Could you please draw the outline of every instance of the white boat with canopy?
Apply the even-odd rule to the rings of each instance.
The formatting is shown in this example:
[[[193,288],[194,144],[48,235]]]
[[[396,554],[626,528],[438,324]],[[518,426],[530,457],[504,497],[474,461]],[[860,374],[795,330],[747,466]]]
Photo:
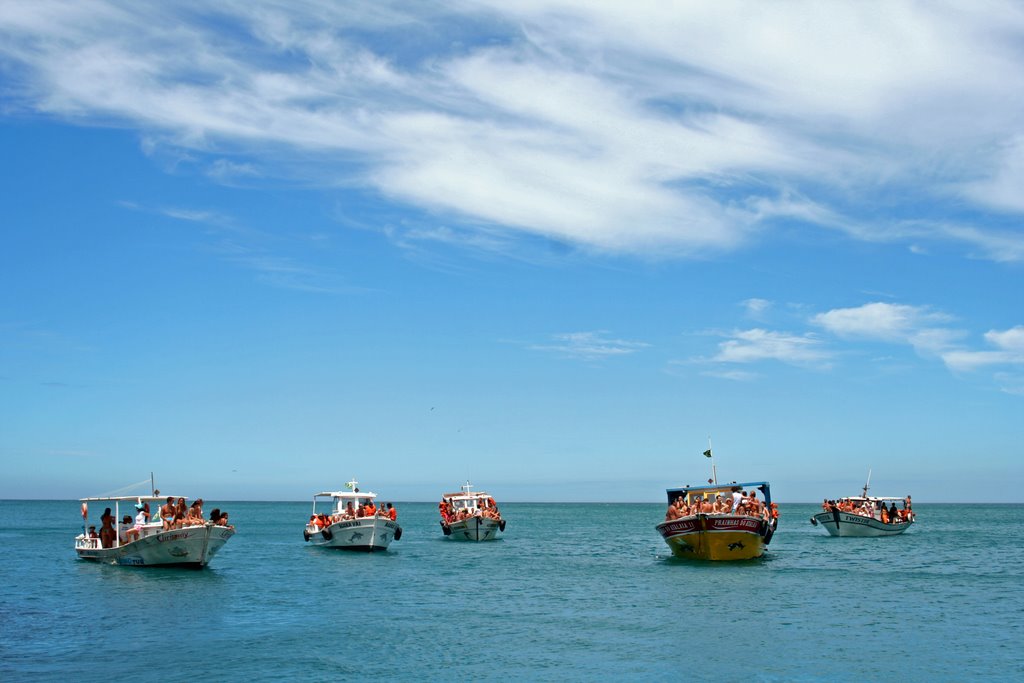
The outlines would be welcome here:
[[[345,491],[325,491],[314,494],[312,515],[303,532],[303,538],[313,546],[369,552],[387,550],[391,542],[400,540],[403,531],[396,521],[397,513],[391,504],[376,506],[377,493],[360,491],[356,479],[347,482]],[[325,512],[323,503],[326,499],[332,502]]]
[[[475,541],[495,540],[506,529],[506,521],[501,515],[493,497],[485,491],[473,491],[471,482],[467,481],[458,492],[443,494],[439,509],[441,516],[440,524],[444,535],[454,540]]]
[[[809,519],[813,526],[822,526],[831,536],[852,537],[870,537],[891,536],[901,534],[911,527],[915,519],[910,497],[869,496],[870,471],[860,496],[852,496],[823,502],[823,511],[814,515]]]
[[[177,566],[199,568],[205,567],[235,533],[234,528],[209,521],[200,524],[192,523],[171,529],[165,529],[158,512],[160,504],[166,499],[155,491],[153,495],[92,497],[80,499],[84,531],[75,538],[75,551],[80,559],[121,566]],[[103,525],[98,533],[94,526],[88,525],[90,504],[103,506],[111,511],[113,523]],[[148,504],[153,521],[147,519],[145,513]],[[131,518],[130,523],[123,522],[122,511]]]

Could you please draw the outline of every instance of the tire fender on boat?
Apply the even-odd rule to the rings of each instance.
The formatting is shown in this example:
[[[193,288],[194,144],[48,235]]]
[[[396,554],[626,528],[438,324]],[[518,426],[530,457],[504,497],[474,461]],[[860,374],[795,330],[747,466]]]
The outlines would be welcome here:
[[[394,533],[394,539],[395,541],[399,541],[401,539],[402,535],[402,529],[399,525],[399,527],[397,527]]]
[[[817,526],[818,523],[814,516],[813,515],[810,519],[811,524],[815,526]]]
[[[308,542],[310,539],[310,535],[308,531],[304,529],[303,532],[303,536],[305,541]]]
[[[333,533],[330,530],[329,528],[324,528],[321,532],[322,537],[326,540],[330,541],[333,537]]]
[[[504,532],[504,531],[506,527],[506,520],[502,519],[499,522],[498,526],[500,531]]]
[[[451,527],[443,522],[444,521],[441,521],[441,525],[442,529],[444,535],[447,536],[451,534]]]

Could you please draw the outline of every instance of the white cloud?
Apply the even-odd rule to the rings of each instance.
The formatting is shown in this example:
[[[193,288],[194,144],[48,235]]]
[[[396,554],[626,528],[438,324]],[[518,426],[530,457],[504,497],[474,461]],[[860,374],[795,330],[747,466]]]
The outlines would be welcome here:
[[[7,3],[0,15],[0,54],[8,105],[80,123],[137,127],[149,143],[177,146],[197,155],[221,181],[277,173],[328,186],[361,184],[406,204],[467,218],[467,226],[493,224],[594,249],[670,256],[736,248],[783,219],[841,230],[859,240],[962,243],[986,258],[1024,261],[1024,241],[1018,233],[969,224],[946,226],[915,215],[916,209],[958,194],[985,210],[1024,212],[1018,189],[1024,168],[1024,101],[1006,95],[1024,90],[1021,56],[1024,10],[1013,2],[925,3],[798,2],[753,6],[739,2],[677,5],[641,0],[628,5],[572,1],[421,4],[301,5],[227,0],[211,10],[204,3]],[[857,207],[881,189],[902,202],[898,223],[858,215]],[[479,35],[464,26],[487,26]]]
[[[1024,365],[1024,326],[1016,326],[1004,331],[991,330],[984,335],[987,342],[998,349],[977,351],[958,349],[944,353],[942,357],[947,366],[954,371],[971,371],[988,366],[1013,365]]]
[[[789,364],[802,366],[827,367],[831,354],[822,347],[821,340],[811,335],[798,335],[755,328],[749,330],[733,332],[732,338],[720,343],[718,353],[710,360],[717,363],[750,363],[768,360],[774,360]]]
[[[988,331],[985,335],[986,341],[998,347],[1013,353],[1024,354],[1024,326],[1019,325],[1001,332],[994,330]]]
[[[764,299],[756,298],[751,298],[742,302],[748,316],[756,318],[759,318],[773,306],[772,302]]]
[[[606,338],[607,332],[603,331],[589,331],[585,332],[564,333],[553,335],[554,344],[536,344],[528,347],[533,350],[553,352],[566,357],[583,360],[598,360],[606,358],[631,354],[648,347],[649,344],[642,342]]]
[[[841,337],[851,338],[856,337],[894,343],[905,343],[924,353],[937,353],[949,347],[963,332],[936,325],[952,321],[952,316],[923,307],[875,302],[852,308],[835,309],[813,316],[812,322]]]

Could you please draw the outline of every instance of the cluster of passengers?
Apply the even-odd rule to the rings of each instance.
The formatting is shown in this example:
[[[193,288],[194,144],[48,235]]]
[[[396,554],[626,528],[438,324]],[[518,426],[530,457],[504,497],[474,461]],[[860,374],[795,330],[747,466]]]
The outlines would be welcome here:
[[[191,505],[187,505],[184,498],[167,497],[165,505],[161,506],[155,516],[151,512],[149,502],[140,502],[135,505],[136,513],[134,519],[128,514],[124,515],[121,522],[117,522],[108,506],[101,516],[101,529],[97,532],[95,526],[89,526],[87,537],[100,539],[101,548],[113,548],[116,540],[120,546],[141,539],[144,526],[151,528],[158,524],[163,531],[195,526],[201,526],[209,523],[234,529],[229,522],[228,513],[216,508],[211,513],[208,521],[204,516],[202,508],[204,501],[197,498]]]
[[[744,491],[739,487],[732,487],[730,496],[726,497],[720,493],[704,495],[699,493],[690,494],[689,501],[682,494],[670,503],[664,521],[668,521],[698,514],[728,514],[758,517],[769,522],[778,518],[778,506],[774,503],[768,505],[758,500],[755,490]]]
[[[323,529],[334,523],[360,518],[379,517],[395,521],[397,517],[397,509],[390,503],[382,504],[379,509],[369,498],[365,504],[356,506],[351,500],[347,503],[346,507],[339,512],[329,515],[318,513],[312,514],[309,521],[309,526],[318,529]]]
[[[897,524],[913,521],[914,517],[911,496],[908,495],[903,501],[903,509],[898,509],[894,500],[887,509],[884,501],[874,501],[863,499],[856,500],[845,498],[836,501],[825,499],[822,504],[822,509],[826,512],[845,512],[879,520],[885,524]]]
[[[439,504],[439,513],[444,524],[450,524],[474,517],[489,518],[497,521],[501,521],[501,516],[493,497],[481,498],[476,499],[475,506],[469,504],[456,508],[453,498],[442,499]]]

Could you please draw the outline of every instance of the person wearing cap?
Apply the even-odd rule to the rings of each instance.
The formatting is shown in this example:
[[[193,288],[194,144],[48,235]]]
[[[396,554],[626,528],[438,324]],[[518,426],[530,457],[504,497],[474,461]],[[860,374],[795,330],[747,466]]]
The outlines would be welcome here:
[[[125,535],[129,542],[133,540],[139,540],[141,536],[141,531],[143,526],[147,521],[147,513],[145,509],[146,507],[143,503],[139,502],[135,506],[137,513],[134,519],[134,526],[125,532]]]

